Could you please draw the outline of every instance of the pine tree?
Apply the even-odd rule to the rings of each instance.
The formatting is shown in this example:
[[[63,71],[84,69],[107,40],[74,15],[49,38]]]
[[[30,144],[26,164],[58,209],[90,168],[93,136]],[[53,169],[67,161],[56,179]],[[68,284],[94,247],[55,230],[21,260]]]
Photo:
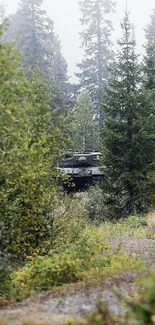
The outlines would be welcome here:
[[[144,58],[144,67],[145,79],[144,81],[146,89],[151,90],[155,88],[155,10],[153,10],[153,12],[151,16],[151,21],[148,25],[145,30],[146,34],[146,42],[145,46],[146,54]]]
[[[78,66],[82,72],[76,74],[80,80],[80,84],[83,89],[88,91],[94,103],[94,107],[96,107],[99,114],[99,109],[102,99],[104,86],[105,86],[108,76],[108,69],[112,61],[112,56],[111,43],[110,39],[112,28],[112,24],[108,18],[108,14],[114,10],[114,3],[112,0],[108,1],[98,0],[83,0],[79,2],[80,8],[82,15],[81,22],[85,30],[81,34],[82,46],[84,50],[84,58]]]
[[[75,107],[73,112],[72,129],[72,138],[73,142],[74,150],[83,152],[88,151],[99,150],[99,132],[97,123],[95,119],[94,120],[93,104],[87,92],[80,94],[77,100],[77,103]]]
[[[145,90],[140,88],[141,81],[141,73],[137,55],[135,53],[135,42],[129,20],[129,16],[126,12],[125,18],[122,24],[123,38],[118,42],[120,49],[117,56],[116,66],[106,91],[103,108],[106,115],[105,126],[103,132],[103,169],[105,176],[103,184],[103,193],[108,216],[112,218],[118,218],[140,213],[145,211],[149,203],[150,194],[149,173],[152,167],[155,145],[155,117],[153,104],[149,94]]]

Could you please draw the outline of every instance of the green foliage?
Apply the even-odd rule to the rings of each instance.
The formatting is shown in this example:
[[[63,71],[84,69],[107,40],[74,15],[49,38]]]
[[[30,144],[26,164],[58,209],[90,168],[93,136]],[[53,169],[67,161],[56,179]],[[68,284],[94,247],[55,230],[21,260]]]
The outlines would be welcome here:
[[[128,237],[135,238],[149,238],[149,233],[148,226],[147,217],[139,216],[131,216],[126,219],[113,222],[109,222],[108,220],[101,225],[103,232],[106,237],[125,237],[130,238]]]
[[[49,276],[53,276],[53,280],[51,280],[51,287],[56,278],[58,282],[66,282],[74,281],[73,277],[79,276],[78,270],[79,266],[75,263],[74,255],[74,248],[73,244],[76,242],[80,242],[85,235],[87,224],[86,211],[79,198],[74,199],[74,200],[68,197],[64,197],[59,194],[55,203],[53,211],[50,212],[53,219],[52,230],[48,239],[48,243],[44,239],[46,238],[44,234],[43,241],[39,243],[35,250],[34,245],[32,240],[27,242],[30,246],[22,248],[14,243],[12,248],[9,247],[9,250],[14,252],[16,248],[16,254],[18,253],[18,258],[22,257],[18,252],[21,248],[21,254],[27,249],[27,253],[31,256],[27,256],[27,261],[31,260],[35,261],[33,264],[35,270],[33,272],[37,271],[35,266],[39,264],[38,269],[40,266],[40,272],[45,265],[53,265]],[[9,296],[12,295],[18,300],[23,298],[30,294],[31,288],[31,284],[29,287],[29,282],[25,284],[24,289],[19,281],[15,281],[14,288],[11,289],[10,277],[10,273],[14,266],[10,267],[10,260],[3,255],[0,259],[1,264],[1,290],[2,298],[0,301],[1,304],[9,303]],[[56,248],[51,253],[52,258],[50,257],[45,258],[45,260],[40,257],[40,259],[33,260],[32,255],[41,253],[41,247],[44,253],[47,246],[47,243],[50,248]],[[28,228],[28,233],[32,239],[36,237],[35,225],[32,217],[32,222],[32,228],[30,222],[26,220],[22,223]],[[44,282],[39,277],[38,281],[38,286],[40,291],[43,284],[39,285],[39,281]],[[22,272],[22,277],[23,281],[27,281],[24,276],[26,272]],[[50,287],[50,283],[46,283],[45,279],[45,286]],[[42,221],[38,218],[38,227]],[[64,252],[66,246],[67,253]],[[35,218],[35,210],[33,213]],[[19,238],[20,242],[23,238]],[[54,285],[58,285],[57,281]],[[45,276],[42,273],[42,278]],[[40,238],[41,240],[41,233]]]
[[[43,290],[49,290],[53,287],[62,285],[66,283],[71,283],[76,282],[85,278],[90,270],[94,272],[105,268],[111,264],[111,257],[106,251],[108,247],[107,243],[105,243],[101,237],[100,232],[97,232],[98,237],[90,229],[90,232],[84,233],[79,240],[73,244],[68,245],[51,251],[48,256],[44,257],[39,256],[34,259],[24,267],[18,271],[12,274],[11,293],[15,299],[22,299],[30,295]]]
[[[60,195],[53,211],[53,222],[52,243],[52,247],[55,248],[60,248],[67,244],[68,245],[77,241],[80,240],[81,236],[83,232],[87,227],[87,211],[81,198],[75,197],[74,199],[66,196],[66,197]]]
[[[0,79],[1,83],[0,94],[0,166],[1,164],[0,173],[0,194],[1,200],[0,223],[0,246],[2,250],[5,240],[5,244],[9,238],[4,234],[3,229],[7,230],[11,232],[12,225],[10,221],[5,229],[4,222],[9,219],[10,211],[10,207],[13,210],[11,199],[11,192],[10,183],[12,183],[12,189],[15,185],[14,169],[16,169],[16,179],[18,179],[18,175],[20,172],[20,166],[23,162],[20,163],[19,156],[21,151],[20,149],[22,145],[21,139],[23,134],[22,129],[22,120],[26,114],[24,114],[25,106],[24,101],[27,96],[26,81],[18,68],[20,61],[14,50],[9,46],[9,45],[5,45],[0,43],[0,64],[1,74]],[[17,167],[17,160],[18,162],[18,170]],[[16,153],[18,148],[18,154]],[[2,25],[1,30],[2,32]]]
[[[87,92],[80,94],[77,100],[77,103],[74,109],[72,119],[72,135],[73,145],[74,151],[78,151],[83,152],[88,151],[99,150],[100,145],[99,136],[99,131],[97,123],[94,119],[93,104]]]
[[[140,293],[137,298],[136,301],[131,301],[127,302],[128,306],[130,306],[131,311],[127,314],[126,320],[126,324],[131,325],[151,325],[155,324],[155,274],[153,273],[147,280],[143,281],[142,285],[143,287],[143,292]]]
[[[11,263],[10,262],[9,257],[5,254],[0,252],[0,305],[1,303],[1,298],[3,295],[7,295],[9,292],[10,278],[10,274],[12,271]]]
[[[30,69],[29,74],[33,71],[38,70],[43,79],[47,82],[53,94],[52,102],[56,106],[61,106],[62,111],[65,111],[68,99],[68,93],[69,93],[67,81],[67,64],[61,53],[61,44],[54,30],[54,23],[47,15],[46,11],[42,10],[41,8],[43,1],[33,0],[21,0],[18,9],[14,14],[9,16],[4,37],[3,36],[4,42],[15,42],[17,48],[22,54],[22,67]]]
[[[137,55],[135,53],[135,42],[133,38],[128,15],[127,13],[122,25],[123,37],[119,43],[120,49],[116,63],[116,67],[107,89],[104,101],[104,111],[106,115],[105,123],[102,136],[103,142],[103,172],[105,176],[103,184],[103,192],[104,200],[107,211],[104,211],[109,218],[119,218],[139,214],[147,210],[150,203],[151,186],[149,176],[149,172],[153,169],[153,165],[155,144],[154,137],[155,123],[154,104],[149,93],[140,88],[141,76]]]
[[[49,252],[48,256],[38,256],[34,258],[22,268],[12,273],[11,277],[12,279],[10,283],[10,295],[16,300],[21,300],[27,297],[43,290],[50,290],[54,287],[61,286],[68,283],[75,283],[79,281],[83,283],[86,281],[91,285],[98,283],[102,277],[119,274],[128,270],[139,270],[142,265],[140,262],[128,258],[128,256],[116,252],[115,254],[111,251],[107,241],[103,239],[103,233],[102,229],[94,227],[87,227],[82,233],[80,237],[74,243],[57,247]]]
[[[101,186],[96,185],[92,187],[88,190],[85,202],[85,207],[88,213],[88,217],[91,222],[96,225],[100,225],[102,228],[105,237],[114,236],[121,236],[132,237],[145,238],[149,237],[149,229],[148,231],[149,224],[147,216],[131,216],[126,219],[120,219],[119,222],[117,220],[113,220],[113,222],[110,222],[106,214],[106,210],[105,203],[103,199],[103,194]],[[152,227],[150,223],[150,229],[154,230],[153,229],[153,225]],[[153,215],[152,218],[153,220]]]
[[[96,113],[100,116],[99,107],[101,103],[103,94],[103,89],[107,81],[108,76],[109,72],[109,67],[112,61],[113,54],[111,48],[111,42],[110,38],[112,29],[112,24],[109,18],[109,14],[114,10],[115,5],[114,1],[83,0],[79,1],[79,5],[81,13],[81,22],[83,26],[83,30],[81,34],[81,43],[84,50],[84,57],[82,61],[78,66],[80,69],[82,71],[76,74],[79,78],[82,89],[87,90],[93,101],[96,109]]]
[[[147,221],[146,217],[139,216],[141,217],[134,216],[130,216],[128,219],[122,222],[126,227],[127,228],[134,228],[138,229],[136,228],[146,227],[147,225]]]
[[[155,10],[153,10],[153,12],[151,16],[151,19],[150,24],[148,24],[145,30],[146,38],[146,42],[145,47],[146,53],[144,57],[144,74],[145,72],[144,78],[144,82],[145,88],[149,90],[153,90],[155,87]]]
[[[0,194],[1,198],[0,225],[0,246],[2,250],[13,254],[20,259],[24,259],[28,255],[32,255],[38,253],[42,254],[47,252],[51,246],[53,226],[53,219],[52,210],[55,203],[57,188],[56,184],[57,172],[55,167],[64,145],[66,145],[66,136],[64,133],[64,122],[55,110],[51,111],[51,97],[46,86],[38,74],[34,73],[31,80],[27,80],[22,73],[20,69],[20,61],[14,50],[8,45],[0,44],[1,51],[0,52],[1,84],[0,95],[1,102],[0,119],[0,143],[1,147],[0,158],[1,167],[0,174]]]
[[[103,201],[103,197],[102,188],[98,185],[90,187],[87,193],[87,198],[85,206],[88,212],[88,216],[91,222],[92,222],[98,225],[104,221],[105,221],[105,216],[104,214],[105,210],[105,206]]]
[[[18,301],[27,297],[33,293],[52,289],[53,286],[59,286],[68,283],[75,282],[82,279],[81,264],[77,257],[75,253],[71,254],[61,253],[59,255],[53,253],[53,257],[38,257],[24,268],[24,269],[14,274],[12,283],[13,287],[12,293]]]

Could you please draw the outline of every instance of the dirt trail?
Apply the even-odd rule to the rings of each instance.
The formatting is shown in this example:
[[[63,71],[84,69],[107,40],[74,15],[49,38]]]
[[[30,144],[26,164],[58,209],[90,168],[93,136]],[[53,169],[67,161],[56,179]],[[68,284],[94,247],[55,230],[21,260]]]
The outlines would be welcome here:
[[[111,236],[110,242],[114,250],[115,249],[119,249],[119,248],[130,256],[136,257],[142,259],[146,264],[147,265],[152,265],[152,267],[155,266],[155,240],[147,239],[132,238],[118,237],[112,238]]]
[[[66,320],[77,319],[86,314],[94,310],[96,305],[96,302],[100,300],[107,302],[111,310],[116,314],[121,314],[125,312],[125,307],[121,305],[119,301],[114,292],[118,292],[124,294],[125,296],[127,291],[129,295],[133,295],[135,288],[135,280],[138,274],[132,273],[126,273],[120,277],[112,279],[108,279],[100,283],[99,287],[90,288],[86,288],[81,291],[77,293],[70,294],[63,296],[54,297],[52,292],[47,293],[39,295],[32,299],[29,299],[21,303],[15,305],[14,308],[10,308],[4,309],[0,311],[0,319],[7,319],[11,325],[20,325],[22,320],[31,320],[38,320],[38,322],[43,320],[49,325],[59,325]]]
[[[0,319],[7,319],[10,325],[21,325],[21,319],[27,320],[27,324],[31,324],[31,319],[35,320],[37,325],[37,321],[44,321],[44,325],[60,325],[64,321],[70,319],[77,319],[85,314],[94,310],[97,300],[102,300],[107,302],[111,310],[116,314],[123,314],[126,308],[122,306],[115,293],[116,292],[122,293],[124,295],[128,294],[131,296],[133,295],[136,287],[136,280],[138,275],[134,272],[129,272],[121,276],[102,281],[96,288],[94,287],[91,288],[87,286],[80,291],[76,293],[55,296],[52,292],[48,292],[27,300],[12,307],[0,310]],[[130,255],[141,259],[155,271],[155,241],[147,239],[116,238],[115,238],[111,238],[110,241],[113,249],[120,249]]]

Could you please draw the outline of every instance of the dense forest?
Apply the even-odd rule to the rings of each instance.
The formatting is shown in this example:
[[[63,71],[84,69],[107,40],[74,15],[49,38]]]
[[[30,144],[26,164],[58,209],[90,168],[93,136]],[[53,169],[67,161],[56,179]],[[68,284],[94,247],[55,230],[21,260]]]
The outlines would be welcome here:
[[[155,225],[154,214],[155,196],[155,9],[145,30],[145,53],[143,57],[137,54],[135,35],[130,15],[126,10],[121,23],[122,34],[115,48],[111,41],[114,28],[109,16],[115,12],[115,1],[83,0],[79,1],[82,31],[80,35],[83,52],[83,60],[76,63],[79,71],[76,75],[77,83],[71,83],[67,69],[67,64],[62,52],[61,42],[55,31],[54,23],[42,6],[43,0],[20,0],[17,11],[6,18],[3,6],[0,7],[1,24],[0,29],[0,200],[0,306],[15,303],[42,291],[50,290],[54,287],[85,280],[94,282],[95,272],[99,275],[111,274],[115,268],[121,272],[126,272],[134,269],[140,271],[140,266],[137,262],[118,252],[112,253],[107,240],[118,230],[117,235],[122,236],[139,238],[139,230],[142,237],[153,241]],[[69,195],[64,194],[62,183],[68,182],[57,167],[66,152],[89,152],[101,151],[101,170],[104,176],[101,183],[89,188],[86,193]],[[101,306],[94,317],[99,317],[80,324],[101,325],[133,324],[133,316],[135,325],[154,324],[155,291],[153,274],[149,270],[150,285],[147,297],[142,301],[136,303],[128,320],[114,320]],[[153,217],[146,219],[150,212]],[[103,258],[99,257],[102,252]],[[146,302],[147,307],[143,308]]]

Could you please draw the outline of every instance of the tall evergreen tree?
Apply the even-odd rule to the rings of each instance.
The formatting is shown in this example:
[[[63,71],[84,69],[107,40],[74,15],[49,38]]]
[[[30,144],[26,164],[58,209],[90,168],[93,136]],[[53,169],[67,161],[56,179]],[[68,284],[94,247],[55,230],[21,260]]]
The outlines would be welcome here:
[[[93,104],[87,92],[85,92],[80,94],[77,100],[77,103],[75,107],[73,112],[72,129],[72,138],[73,140],[74,150],[83,152],[88,151],[99,150],[100,145],[99,142],[99,132],[97,123],[94,117]]]
[[[8,22],[8,26],[7,30],[5,34],[4,40],[9,42],[13,41],[17,41],[17,47],[22,53],[23,59],[23,66],[33,69],[39,68],[42,73],[48,73],[45,70],[47,63],[47,58],[52,62],[53,53],[54,33],[53,22],[46,16],[45,11],[41,10],[42,0],[27,0],[25,1],[21,0],[17,12],[9,17]]]
[[[145,77],[144,82],[145,80],[145,85],[146,89],[151,90],[155,88],[155,10],[153,10],[153,12],[151,16],[151,19],[150,24],[148,24],[145,30],[146,34],[146,42],[145,47],[146,53],[144,59],[144,67]]]
[[[155,100],[155,9],[154,9],[150,18],[150,22],[147,26],[145,30],[146,38],[145,49],[146,53],[145,53],[143,65],[144,69],[144,79],[143,83],[146,90],[150,91],[153,100]],[[155,181],[155,172],[153,172],[151,173],[153,182]],[[154,166],[155,164],[155,158],[154,160]],[[154,200],[153,197],[152,195],[152,200]]]
[[[117,56],[116,68],[107,88],[104,103],[104,112],[106,113],[105,126],[103,133],[103,162],[105,177],[103,184],[103,188],[104,198],[107,210],[108,216],[112,218],[119,218],[143,212],[149,203],[150,187],[148,174],[153,167],[152,165],[155,146],[155,117],[153,104],[149,94],[145,90],[140,88],[141,78],[141,73],[137,56],[135,53],[135,42],[127,12],[125,18],[122,24],[123,38],[118,42],[120,49]]]
[[[40,8],[44,0],[21,0],[17,12],[9,17],[8,22],[8,26],[4,38],[4,42],[9,42],[16,41],[17,49],[21,51],[22,55],[22,66],[30,69],[30,71],[38,70],[41,75],[51,88],[54,96],[53,101],[56,105],[61,104],[61,107],[65,106],[66,99],[67,85],[67,65],[65,60],[62,55],[61,50],[61,45],[59,40],[57,36],[54,31],[54,24],[52,20],[48,17],[45,11]]]
[[[82,47],[84,50],[84,57],[82,61],[78,66],[82,72],[76,74],[80,80],[81,87],[89,92],[93,101],[94,101],[94,106],[99,110],[100,105],[102,100],[103,90],[107,80],[108,76],[108,69],[112,61],[112,57],[111,42],[110,38],[112,29],[112,23],[108,18],[108,14],[114,10],[114,0],[81,0],[79,4],[82,15],[81,22],[84,28],[83,32],[81,33]]]

